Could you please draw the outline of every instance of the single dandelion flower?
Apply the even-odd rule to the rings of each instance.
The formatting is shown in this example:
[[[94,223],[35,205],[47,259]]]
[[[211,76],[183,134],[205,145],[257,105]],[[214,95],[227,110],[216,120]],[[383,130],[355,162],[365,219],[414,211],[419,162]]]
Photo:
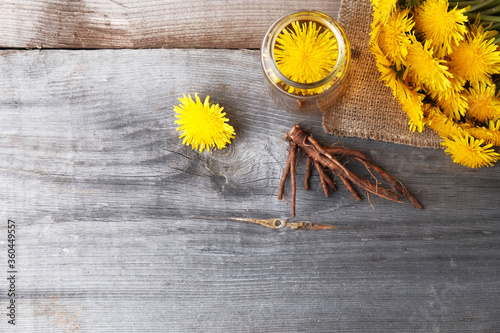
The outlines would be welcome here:
[[[433,107],[428,110],[428,113],[425,118],[425,124],[444,139],[449,138],[455,136],[462,136],[466,134],[466,131],[446,115],[442,113],[438,107]]]
[[[180,104],[174,107],[175,117],[179,119],[174,122],[180,126],[175,129],[182,134],[178,137],[184,140],[181,142],[186,145],[191,145],[193,150],[198,149],[201,153],[205,148],[207,151],[216,146],[219,150],[225,147],[235,135],[233,127],[227,124],[228,120],[225,116],[227,114],[221,111],[224,109],[217,104],[210,104],[208,95],[203,104],[197,94],[195,94],[196,101],[192,99],[191,95],[184,95],[183,98],[179,98]]]
[[[422,102],[425,96],[414,91],[409,92],[411,93],[405,95],[401,94],[398,97],[398,101],[402,108],[405,113],[407,114],[409,121],[408,123],[412,132],[419,131],[417,132],[422,132],[424,125],[423,121],[424,117],[424,112],[425,104]]]
[[[408,49],[408,54],[406,58],[407,62],[408,70],[413,77],[417,86],[423,86],[428,90],[438,93],[443,92],[451,88],[451,83],[450,79],[454,76],[448,71],[445,60],[440,59],[433,57],[433,48],[430,41],[428,40],[422,45],[419,41],[418,42],[413,34],[411,36],[412,43]]]
[[[396,65],[396,69],[399,70],[406,64],[406,58],[411,41],[408,35],[414,25],[412,19],[408,17],[409,10],[401,10],[397,9],[390,17],[385,25],[380,28],[380,33],[378,37],[379,43],[381,48],[391,61],[393,61]]]
[[[385,56],[383,52],[380,48],[377,43],[371,43],[369,46],[371,52],[374,56],[377,67],[381,75],[378,80],[384,82],[385,85],[390,88],[393,94],[395,99],[398,99],[400,94],[404,97],[412,94],[412,88],[407,85],[405,81],[403,81],[399,74],[395,69],[392,62]]]
[[[480,121],[495,120],[500,119],[500,100],[498,95],[495,95],[496,85],[490,85],[484,84],[479,83],[471,86],[466,94],[468,101],[469,106],[468,110],[468,114],[473,117]]]
[[[277,37],[274,53],[275,60],[278,67],[282,74],[293,81],[301,83],[312,83],[317,82],[326,77],[333,69],[336,64],[338,56],[338,46],[337,41],[332,31],[321,26],[312,21],[300,23],[299,21],[294,21],[289,28],[284,28]],[[312,94],[322,92],[321,86],[319,91],[311,91]],[[294,88],[290,87],[289,92],[295,92]]]
[[[454,119],[459,119],[465,115],[468,106],[467,99],[464,95],[459,92],[455,90],[450,90],[449,94],[439,96],[436,101],[437,105],[443,110],[446,115]]]
[[[380,23],[384,25],[386,24],[389,19],[391,15],[396,9],[396,5],[398,0],[371,0],[374,12],[373,17],[374,17],[374,21],[376,24]]]
[[[402,80],[397,72],[393,72],[394,74],[390,77],[387,78],[387,82],[386,85],[392,89],[393,95],[396,100],[399,100],[403,98],[413,98],[416,93],[415,89],[408,85],[406,81]]]
[[[441,93],[430,92],[431,97],[435,100],[437,104],[449,118],[458,119],[465,115],[468,105],[467,98],[464,93],[465,89],[460,82],[460,81],[455,78],[450,79],[451,87],[447,90]]]
[[[485,143],[494,145],[495,146],[500,146],[500,120],[496,121],[489,121],[487,127],[479,127],[471,126],[465,127],[466,131],[471,135],[479,139],[483,139]]]
[[[386,86],[392,90],[393,95],[396,100],[400,101],[400,105],[404,103],[401,100],[413,98],[417,91],[410,86],[409,86],[406,81],[401,78],[398,72],[394,71],[391,67],[387,70],[387,74],[381,76],[380,80],[384,81]]]
[[[464,84],[467,80],[471,84],[476,84],[480,82],[490,82],[490,75],[500,73],[500,52],[496,44],[493,44],[495,38],[490,38],[492,34],[481,27],[477,27],[467,35],[465,39],[457,46],[453,48],[453,52],[449,56],[448,64],[450,72],[457,76]]]
[[[490,24],[485,26],[485,23],[482,22],[480,14],[479,16],[478,14],[474,23],[469,25],[469,34],[477,35],[478,34],[482,34],[484,40],[488,40],[491,38],[495,37],[498,33],[498,31],[494,30],[490,30],[492,25],[491,21]]]
[[[370,43],[369,46],[370,51],[374,56],[376,65],[381,75],[379,78],[379,81],[383,81],[388,87],[393,87],[388,82],[395,81],[397,74],[393,67],[393,64],[383,52],[377,43]]]
[[[414,17],[415,23],[415,29],[417,33],[423,34],[426,40],[431,40],[432,45],[435,49],[437,58],[441,58],[452,52],[452,46],[457,45],[463,39],[467,29],[465,23],[469,20],[464,14],[467,8],[458,9],[456,7],[448,12],[449,4],[447,0],[426,0],[416,8]]]
[[[475,138],[467,134],[464,135],[454,136],[441,143],[446,148],[445,152],[452,156],[454,162],[471,168],[476,168],[486,166],[491,166],[500,159],[500,155],[492,148],[492,144],[483,145],[484,140]]]

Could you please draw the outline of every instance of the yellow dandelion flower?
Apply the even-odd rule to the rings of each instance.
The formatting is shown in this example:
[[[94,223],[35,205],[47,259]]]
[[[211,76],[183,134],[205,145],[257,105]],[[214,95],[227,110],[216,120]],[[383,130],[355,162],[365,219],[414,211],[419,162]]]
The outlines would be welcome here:
[[[468,104],[467,99],[464,95],[457,91],[451,90],[448,94],[441,96],[436,100],[437,104],[444,112],[448,116],[454,119],[459,119],[465,115]]]
[[[378,24],[377,23],[373,21],[370,26],[371,28],[371,30],[369,34],[370,36],[369,47],[372,43],[376,44],[380,43],[379,42],[380,29],[382,25]]]
[[[485,143],[491,144],[495,146],[500,146],[500,120],[498,121],[489,121],[488,127],[479,127],[469,126],[465,128],[468,133],[476,138],[484,140]]]
[[[175,129],[182,134],[178,137],[184,140],[181,142],[186,145],[191,145],[193,150],[198,149],[201,153],[205,148],[208,152],[213,146],[221,149],[225,147],[235,135],[233,127],[227,124],[228,120],[225,116],[227,114],[221,111],[224,109],[217,104],[210,104],[208,95],[203,104],[197,94],[195,94],[196,102],[192,99],[191,95],[184,95],[183,98],[179,98],[180,104],[174,107],[175,117],[179,119],[174,122],[180,126]]]
[[[419,6],[416,9],[414,17],[415,23],[415,30],[419,33],[423,34],[426,40],[431,40],[432,45],[435,49],[437,58],[441,58],[452,52],[452,46],[457,45],[463,39],[467,29],[465,24],[469,19],[463,14],[468,8],[459,9],[455,8],[448,11],[449,4],[447,0],[426,0]]]
[[[412,35],[411,35],[412,43],[408,49],[408,54],[406,58],[408,69],[415,81],[416,85],[425,87],[429,90],[439,93],[448,90],[451,86],[450,80],[453,76],[448,70],[445,60],[440,59],[433,57],[433,47],[428,39],[423,45]]]
[[[393,90],[393,95],[395,99],[406,98],[413,98],[416,91],[415,89],[408,85],[406,81],[401,80],[398,76],[396,72],[392,72],[395,74],[389,78],[391,79],[385,84]]]
[[[441,93],[430,92],[431,97],[435,100],[437,104],[448,117],[455,119],[459,119],[465,115],[468,106],[467,97],[462,93],[465,89],[460,82],[460,81],[455,78],[450,79],[451,87],[447,90]]]
[[[481,83],[471,86],[466,94],[468,101],[469,106],[468,110],[468,114],[480,121],[493,120],[500,118],[500,99],[495,93],[496,85],[479,84]]]
[[[422,102],[424,95],[419,94],[398,77],[397,73],[391,66],[389,61],[377,52],[376,57],[380,59],[377,63],[378,68],[381,74],[379,80],[384,82],[386,86],[390,88],[395,98],[402,107],[403,111],[407,114],[409,120],[410,129],[413,133],[416,130],[421,133],[423,129],[423,108],[424,106]]]
[[[408,53],[408,48],[411,43],[411,41],[408,35],[414,25],[412,19],[408,17],[409,10],[400,10],[398,9],[388,20],[386,25],[381,27],[378,39],[381,48],[391,61],[393,61],[396,65],[397,70],[400,70],[406,63],[405,59]]]
[[[380,79],[384,80],[386,86],[392,90],[393,95],[396,100],[401,100],[413,98],[415,97],[416,90],[414,89],[399,77],[398,73],[393,70],[389,67],[387,75],[381,77]],[[390,69],[393,72],[389,72]],[[404,104],[401,101],[400,104]]]
[[[398,0],[372,0],[372,4],[374,12],[373,17],[374,17],[374,21],[375,23],[379,23],[379,22],[385,25],[393,11],[396,9],[396,5]]]
[[[483,35],[484,40],[487,40],[491,38],[496,36],[499,32],[495,30],[488,30],[491,29],[492,22],[491,24],[485,26],[485,25],[486,24],[481,21],[481,16],[479,15],[478,14],[474,23],[470,25],[469,32],[469,33],[474,35],[481,34]]]
[[[466,134],[465,130],[447,116],[441,112],[441,110],[437,107],[433,107],[428,110],[428,113],[425,119],[425,124],[443,138],[447,138],[455,136],[462,136]]]
[[[493,44],[494,38],[488,38],[492,35],[480,27],[476,27],[475,31],[471,31],[466,37],[464,41],[460,42],[458,46],[454,47],[452,52],[449,56],[448,64],[451,72],[463,82],[468,81],[472,84],[480,82],[490,82],[490,75],[500,73],[500,52],[496,44]]]
[[[417,132],[422,132],[424,125],[423,121],[424,117],[424,112],[425,105],[422,101],[425,96],[414,91],[412,91],[406,95],[401,94],[398,96],[398,100],[404,112],[407,114],[409,121],[408,123],[412,132],[419,131]]]
[[[392,92],[395,99],[399,99],[401,94],[401,98],[406,98],[413,94],[413,89],[404,81],[399,77],[398,72],[394,69],[391,61],[387,59],[383,52],[377,44],[372,43],[369,45],[371,53],[374,55],[377,67],[381,75],[378,80],[384,82],[385,85],[390,88]]]
[[[476,168],[486,166],[491,166],[500,159],[500,155],[493,149],[491,144],[483,145],[484,141],[485,140],[477,139],[467,134],[464,135],[454,136],[444,141],[442,145],[446,147],[446,153],[452,156],[454,162],[471,168]]]
[[[337,41],[332,31],[319,26],[314,22],[302,23],[296,21],[291,24],[291,28],[284,28],[277,37],[274,53],[275,60],[278,67],[282,74],[293,81],[301,83],[311,83],[318,82],[329,74],[333,69],[336,64],[338,56],[338,46]],[[294,88],[290,87],[289,92],[294,92]],[[318,93],[318,91],[314,91],[311,93]]]

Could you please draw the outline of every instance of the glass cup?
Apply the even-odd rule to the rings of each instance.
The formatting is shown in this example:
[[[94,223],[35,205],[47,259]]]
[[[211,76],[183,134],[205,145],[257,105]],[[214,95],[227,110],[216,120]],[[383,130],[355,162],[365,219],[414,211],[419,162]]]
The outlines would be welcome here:
[[[316,11],[300,11],[281,17],[271,25],[264,38],[261,49],[261,63],[266,79],[266,87],[271,98],[278,106],[291,113],[312,115],[321,113],[331,106],[342,92],[348,71],[351,55],[349,42],[344,31],[338,23],[326,14]],[[330,30],[337,42],[338,48],[337,60],[333,68],[328,74],[318,81],[305,83],[295,81],[283,74],[278,67],[275,56],[278,36],[285,29],[290,29],[293,22],[306,23],[313,22],[324,31],[324,29]]]

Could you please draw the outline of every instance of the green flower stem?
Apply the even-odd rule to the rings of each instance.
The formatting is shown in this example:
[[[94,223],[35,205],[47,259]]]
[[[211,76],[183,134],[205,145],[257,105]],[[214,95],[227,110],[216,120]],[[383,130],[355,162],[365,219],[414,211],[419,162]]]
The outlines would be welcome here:
[[[500,22],[500,16],[482,15],[480,15],[480,18],[482,22]],[[470,19],[476,19],[477,17],[480,13],[463,13]]]
[[[468,12],[475,12],[481,9],[485,9],[490,8],[490,5],[498,5],[499,0],[485,0],[487,1],[483,1],[480,3],[475,5],[471,5],[470,10],[469,8]]]
[[[480,4],[484,2],[483,0],[476,0],[474,1],[469,1],[453,2],[449,2],[449,8],[452,9],[458,6],[459,8],[463,8],[468,6],[471,5],[476,5]]]
[[[498,5],[496,6],[484,11],[481,11],[481,16],[484,15],[494,15],[500,12],[500,5]]]
[[[475,0],[471,1],[465,1],[453,2],[449,2],[449,8],[452,9],[456,7],[457,5],[459,8],[463,8],[471,5],[471,9],[468,11],[476,11],[476,10],[484,8],[485,9],[491,7],[491,5],[496,5],[500,4],[500,1],[496,0]]]

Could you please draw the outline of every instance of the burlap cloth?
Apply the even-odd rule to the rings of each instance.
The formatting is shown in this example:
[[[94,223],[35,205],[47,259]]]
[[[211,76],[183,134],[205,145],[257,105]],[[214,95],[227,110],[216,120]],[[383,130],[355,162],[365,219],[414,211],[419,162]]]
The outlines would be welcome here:
[[[435,148],[441,148],[439,136],[429,129],[425,129],[422,133],[412,133],[409,129],[407,117],[393,97],[391,90],[378,80],[380,74],[377,69],[374,58],[368,49],[370,28],[372,17],[371,5],[369,0],[342,0],[338,20],[340,25],[344,28],[351,45],[352,57],[348,76],[345,83],[346,87],[345,92],[332,107],[323,114],[323,126],[326,132],[341,136],[359,137],[424,147]]]

